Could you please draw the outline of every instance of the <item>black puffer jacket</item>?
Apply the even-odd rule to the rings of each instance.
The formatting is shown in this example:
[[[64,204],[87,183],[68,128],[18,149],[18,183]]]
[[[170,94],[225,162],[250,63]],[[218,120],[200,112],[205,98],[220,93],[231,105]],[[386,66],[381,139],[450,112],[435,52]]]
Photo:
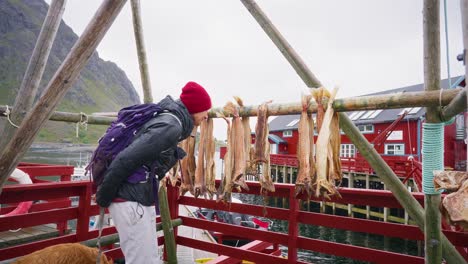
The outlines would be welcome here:
[[[104,176],[102,184],[98,188],[96,196],[96,200],[99,205],[103,207],[108,207],[114,198],[121,198],[128,201],[135,201],[143,205],[148,206],[154,205],[153,185],[151,179],[146,182],[133,184],[126,181],[130,175],[143,166],[150,168],[152,164],[156,164],[155,174],[160,178],[164,177],[167,171],[174,166],[180,156],[177,147],[178,142],[188,137],[193,129],[193,121],[187,109],[180,100],[174,101],[169,95],[158,103],[162,108],[177,117],[165,114],[158,115],[146,123],[131,144],[117,155],[109,167]]]

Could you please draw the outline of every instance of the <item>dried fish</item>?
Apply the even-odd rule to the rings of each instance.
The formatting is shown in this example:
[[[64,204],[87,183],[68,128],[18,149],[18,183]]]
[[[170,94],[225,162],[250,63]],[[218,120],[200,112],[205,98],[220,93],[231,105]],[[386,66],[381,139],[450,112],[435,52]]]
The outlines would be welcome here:
[[[213,135],[213,119],[209,118],[207,121],[206,138],[206,151],[205,155],[206,173],[206,188],[208,193],[211,200],[216,192],[215,183],[215,163],[214,159],[215,151],[215,139]]]
[[[222,115],[218,113],[218,117],[222,117],[226,121],[227,125],[227,144],[226,149],[227,149],[226,153],[224,157],[224,174],[220,185],[218,189],[218,196],[217,201],[230,202],[231,200],[231,185],[233,166],[233,158],[232,147],[229,147],[232,145],[231,130],[231,123],[229,119]]]
[[[181,169],[180,167],[181,177],[180,196],[183,196],[188,190],[192,194],[194,193],[193,186],[194,177],[195,173],[195,158],[194,154],[195,144],[195,138],[194,133],[195,135],[198,127],[194,127],[193,131],[191,136],[179,143],[180,147],[188,154],[185,158],[181,160]]]
[[[205,180],[205,163],[204,165],[205,159],[206,137],[207,120],[203,120],[200,125],[200,134],[198,148],[197,164],[195,174],[194,195],[196,199],[200,195],[205,195],[206,191]]]
[[[310,170],[310,162],[311,146],[310,139],[311,141],[310,132],[310,122],[307,111],[311,97],[310,95],[302,95],[302,110],[298,127],[299,139],[297,151],[298,167],[298,173],[296,182],[295,187],[295,194],[297,195],[305,191],[306,191],[309,198],[311,193],[310,185],[311,187]]]
[[[308,117],[309,128],[310,148],[309,162],[310,170],[310,188],[311,190],[315,189],[314,183],[316,182],[316,174],[315,153],[315,146],[314,139],[315,129],[314,120],[312,115],[311,113]]]
[[[316,147],[316,165],[317,171],[316,188],[316,192],[315,194],[317,197],[322,196],[327,198],[331,195],[337,194],[337,191],[334,182],[329,180],[330,178],[330,173],[335,173],[336,168],[333,162],[333,146],[329,143],[332,134],[331,127],[332,120],[334,113],[332,105],[337,91],[336,87],[332,93],[329,97],[327,108],[322,123],[318,137]],[[324,88],[322,94],[326,95],[328,93]],[[321,102],[323,98],[316,98],[317,102]]]
[[[232,187],[236,187],[239,186],[243,189],[248,190],[248,187],[245,181],[246,155],[244,148],[245,144],[244,139],[244,131],[242,122],[239,115],[239,107],[232,102],[228,102],[224,108],[225,111],[229,113],[233,116],[232,121],[231,135],[232,143],[230,147],[232,148],[232,153],[234,156],[233,170],[232,179]]]
[[[245,172],[247,176],[248,175],[256,176],[257,172],[256,165],[254,159],[254,150],[251,145],[252,145],[252,141],[250,123],[250,118],[247,116],[243,116],[242,119],[242,124],[244,132],[244,145],[246,161],[246,168]],[[241,112],[244,108],[244,104],[241,98],[237,97],[234,97],[237,103],[240,107]]]
[[[324,92],[327,93],[329,92],[322,87],[316,89],[312,89],[312,94],[315,99],[317,103],[317,112],[316,119],[317,129],[317,133],[320,133],[324,116],[325,111],[324,109],[322,100],[324,96]]]
[[[256,137],[255,142],[255,161],[257,165],[260,169],[261,173],[258,174],[259,180],[261,187],[261,193],[263,194],[266,192],[274,192],[275,188],[271,176],[270,161],[270,145],[268,139],[269,132],[268,121],[268,105],[272,101],[267,101],[258,107],[257,120],[255,132]]]
[[[464,181],[468,180],[468,172],[460,171],[435,171],[433,172],[434,176],[434,186],[436,191],[443,189],[449,192],[453,192],[458,190],[463,183]]]
[[[177,162],[169,171],[166,175],[168,177],[171,184],[174,188],[176,186],[179,178],[180,178],[179,171],[179,163]]]
[[[447,195],[442,202],[442,212],[444,216],[448,219],[450,223],[458,225],[462,227],[463,229],[468,230],[468,180],[465,180],[461,186],[458,191]]]

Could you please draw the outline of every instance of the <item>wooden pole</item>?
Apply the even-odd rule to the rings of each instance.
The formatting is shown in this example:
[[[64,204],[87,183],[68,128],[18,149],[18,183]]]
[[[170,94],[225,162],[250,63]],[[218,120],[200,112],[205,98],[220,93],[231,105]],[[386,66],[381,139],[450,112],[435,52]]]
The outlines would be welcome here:
[[[466,88],[459,93],[458,93],[456,97],[443,109],[441,113],[441,117],[442,121],[448,121],[455,116],[464,111],[466,111],[467,107],[467,99]]]
[[[413,196],[407,190],[399,179],[374,148],[360,132],[346,114],[340,112],[340,125],[343,130],[360,152],[366,159],[377,174],[384,182],[392,192],[403,207],[408,211],[410,215],[417,223],[421,230],[424,230],[424,224],[423,209]],[[442,242],[444,249],[444,256],[449,263],[464,263],[464,259],[446,237],[442,235]],[[320,82],[307,70],[300,73],[309,77],[303,79],[308,87],[321,86]],[[295,62],[292,64],[304,64],[297,69],[307,69],[307,67],[295,52],[288,52],[288,56]],[[256,18],[257,20],[266,21],[269,23],[260,24],[267,34],[273,39],[270,32],[275,32],[270,29],[274,27],[268,19]],[[263,12],[259,12],[258,5],[249,4],[248,9],[253,16],[265,16]],[[241,0],[245,6],[245,2],[254,3],[254,1]],[[277,46],[281,51],[281,46],[277,44]],[[252,10],[254,8],[257,10]]]
[[[0,193],[5,182],[18,163],[32,143],[39,130],[50,116],[62,98],[72,85],[111,25],[127,0],[104,0],[100,7],[82,35],[75,44],[49,83],[43,95],[31,111],[28,113],[23,122],[10,141],[3,150],[0,156]]]
[[[336,99],[333,106],[336,112],[345,111],[353,111],[362,110],[398,108],[420,106],[439,105],[439,92],[435,91],[430,92],[416,92],[401,94],[393,94],[382,96],[369,96],[357,98],[354,97],[341,99]],[[55,121],[74,122],[74,123],[82,121],[87,118],[89,124],[108,125],[117,118],[117,112],[111,112],[105,115],[107,116],[88,115],[77,113],[61,112],[57,111],[53,112],[49,120]],[[302,109],[300,103],[290,103],[288,104],[271,104],[269,107],[269,113],[274,116],[283,115],[300,114]],[[461,89],[442,90],[442,105],[448,104],[453,97],[465,96],[465,91]],[[258,106],[244,106],[245,110],[241,111],[241,116],[256,116]],[[0,116],[7,116],[7,107],[0,104]],[[222,111],[222,108],[214,108],[209,114],[211,118],[216,118],[216,112]],[[309,109],[310,113],[317,111],[317,105],[313,101]],[[9,112],[13,109],[8,108]]]
[[[333,104],[334,110],[338,112],[364,110],[387,109],[393,109],[409,107],[440,105],[440,91],[431,91],[429,92],[410,92],[373,96],[352,97],[350,98],[336,99]],[[299,103],[288,103],[284,104],[270,104],[268,110],[269,115],[274,116],[283,115],[300,114],[302,109],[301,104]],[[456,96],[464,90],[461,89],[442,90],[442,105],[447,105]],[[240,113],[241,116],[256,116],[257,112],[258,106],[244,106]],[[315,101],[312,101],[308,109],[309,113],[316,112],[317,110],[317,105]],[[217,112],[223,112],[222,108],[214,108],[209,112],[209,116],[215,118]]]
[[[35,97],[46,66],[52,45],[59,27],[66,4],[66,0],[53,0],[50,5],[46,16],[27,67],[13,107],[15,111],[12,111],[10,117],[11,123],[5,123],[0,144],[0,149],[3,149],[12,137],[17,129],[14,125],[19,126],[27,112],[31,109]]]
[[[110,234],[112,235],[102,236],[100,242],[101,246],[106,246],[120,241],[119,240],[118,234]],[[87,240],[79,243],[90,247],[96,247],[97,245],[98,238],[94,238],[94,239]],[[176,227],[182,225],[182,219],[178,218],[177,219],[171,220],[171,222],[172,226]],[[156,226],[156,231],[160,231],[163,230],[162,223],[157,223]]]
[[[109,125],[112,121],[116,120],[116,112],[114,117],[108,116],[87,115],[83,113],[70,113],[68,112],[54,111],[48,120],[53,121],[69,122],[73,123],[84,122],[88,124],[103,125]],[[7,107],[0,105],[0,115],[7,115],[7,111]],[[11,113],[11,108],[8,108],[8,112],[9,110]]]
[[[174,232],[174,228],[171,222],[171,218],[170,213],[167,193],[166,186],[166,181],[160,182],[160,187],[158,192],[160,211],[161,218],[163,231],[164,232],[165,250],[167,253],[167,263],[172,264],[177,263],[177,255],[175,237]]]
[[[463,42],[464,48],[463,53],[464,57],[465,73],[465,92],[468,93],[468,85],[466,79],[468,75],[468,0],[462,0],[460,1],[462,25]],[[468,119],[465,114],[465,127],[466,131],[465,135],[467,135],[465,142],[468,142]],[[468,97],[467,95],[465,107],[468,106]],[[466,160],[468,161],[468,150]],[[468,170],[468,165],[467,167],[467,172]]]
[[[426,91],[438,91],[440,84],[440,4],[439,0],[424,0],[423,15],[424,73],[424,85]],[[425,193],[425,227],[424,231],[425,237],[425,263],[436,264],[442,263],[441,228],[441,220],[439,206],[442,198],[440,194]],[[439,114],[440,108],[439,106],[426,107],[426,123],[441,123]],[[429,160],[426,154],[422,156],[423,163],[428,162],[434,162],[433,160]],[[423,165],[423,170],[425,169]]]
[[[152,93],[147,61],[146,52],[144,41],[141,14],[140,0],[131,0],[133,23],[135,37],[138,57],[141,78],[144,96],[144,103],[152,103],[153,101]]]

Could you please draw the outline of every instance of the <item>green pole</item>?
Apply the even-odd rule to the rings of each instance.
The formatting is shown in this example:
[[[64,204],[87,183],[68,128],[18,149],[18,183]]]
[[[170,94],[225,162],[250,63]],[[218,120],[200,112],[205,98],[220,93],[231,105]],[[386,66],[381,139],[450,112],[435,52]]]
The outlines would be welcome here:
[[[171,222],[169,206],[168,202],[166,186],[165,181],[160,181],[160,187],[158,193],[159,199],[160,213],[162,222],[162,226],[164,234],[165,247],[167,254],[167,263],[172,264],[176,264],[177,262],[176,246],[174,232],[174,227]]]

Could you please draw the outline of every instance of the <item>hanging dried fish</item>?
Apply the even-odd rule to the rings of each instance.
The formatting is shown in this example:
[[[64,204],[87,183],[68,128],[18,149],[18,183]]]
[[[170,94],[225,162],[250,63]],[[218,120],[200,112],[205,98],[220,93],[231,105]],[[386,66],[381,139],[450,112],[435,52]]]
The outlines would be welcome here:
[[[324,96],[324,93],[329,94],[329,92],[322,87],[316,89],[312,89],[312,94],[317,103],[317,112],[316,119],[317,129],[317,133],[320,133],[325,112],[322,100]]]
[[[261,193],[268,192],[274,192],[275,188],[271,176],[271,172],[269,160],[270,158],[270,147],[268,139],[269,132],[268,121],[268,105],[272,101],[268,101],[259,106],[257,116],[257,122],[255,132],[256,137],[255,142],[255,162],[260,168],[261,173],[258,174],[259,180],[261,187]]]
[[[308,117],[309,128],[310,148],[309,162],[310,170],[310,188],[311,190],[315,189],[314,183],[316,182],[316,174],[315,153],[315,148],[314,137],[315,129],[314,120],[312,115],[311,113]],[[310,104],[310,99],[309,102]]]
[[[206,171],[206,188],[208,193],[211,200],[216,192],[215,183],[215,176],[216,178],[215,171],[216,173],[214,157],[215,153],[215,139],[213,135],[213,119],[209,118],[207,121],[206,138],[206,151],[205,155]]]
[[[456,224],[462,227],[464,230],[468,230],[468,180],[465,180],[461,186],[456,192],[449,194],[443,199],[442,204],[442,213],[449,221],[449,223]]]
[[[228,102],[224,108],[225,112],[229,113],[233,116],[232,121],[231,135],[230,137],[232,140],[232,145],[230,146],[232,149],[232,154],[234,155],[234,159],[232,179],[232,187],[236,188],[240,187],[243,189],[247,190],[249,189],[245,181],[246,158],[246,154],[244,148],[245,144],[244,139],[244,132],[243,125],[241,119],[239,115],[239,107],[232,102]]]
[[[330,156],[329,163],[333,163],[333,170],[329,169],[329,181],[335,184],[341,184],[342,180],[341,163],[340,154],[341,140],[341,136],[339,124],[339,116],[337,112],[334,112],[331,123],[330,127],[331,133],[329,144],[331,146],[330,149],[332,151],[332,155]]]
[[[200,125],[200,134],[199,138],[198,151],[197,164],[195,174],[194,195],[196,199],[200,195],[205,195],[206,191],[205,180],[205,159],[206,141],[206,137],[207,121],[203,120]]]
[[[177,184],[179,177],[180,179],[179,170],[179,163],[177,162],[169,171],[167,174],[167,175],[172,186],[175,187]]]
[[[251,145],[252,140],[251,133],[250,122],[250,118],[247,116],[243,116],[242,119],[242,124],[244,132],[244,146],[246,158],[246,175],[249,175],[256,176],[257,172],[256,165],[254,159],[254,150]],[[240,111],[242,111],[244,107],[244,106],[243,102],[241,98],[234,96],[236,97],[234,97],[237,103],[240,107]]]
[[[224,174],[220,185],[217,192],[218,196],[217,201],[230,202],[231,200],[231,185],[233,166],[233,156],[232,149],[231,144],[232,146],[231,129],[231,123],[228,118],[218,113],[218,117],[222,117],[226,121],[227,125],[227,140],[226,153],[224,157]]]
[[[335,169],[333,161],[333,148],[329,141],[332,133],[331,129],[331,125],[334,112],[332,105],[337,91],[336,87],[332,93],[329,97],[327,108],[322,123],[320,131],[318,136],[316,150],[316,166],[317,170],[316,189],[316,196],[322,196],[328,198],[332,195],[338,194],[334,182],[330,182],[330,173],[335,173]],[[323,90],[325,96],[329,91]],[[317,102],[321,101],[322,97]]]
[[[197,127],[194,127],[190,136],[186,139],[179,143],[181,148],[187,153],[187,156],[181,160],[181,169],[180,167],[181,174],[181,178],[180,195],[183,196],[188,190],[192,194],[194,194],[193,185],[195,173],[195,169],[196,169],[194,152],[195,148],[195,136],[197,131]]]
[[[295,194],[297,195],[301,193],[305,190],[307,194],[309,198],[311,193],[310,185],[311,187],[310,170],[310,162],[311,146],[310,139],[311,141],[310,132],[310,122],[309,117],[307,112],[309,104],[311,97],[310,95],[302,95],[302,110],[301,114],[298,128],[299,134],[299,139],[297,151],[298,167],[298,173],[296,182],[295,187]]]

